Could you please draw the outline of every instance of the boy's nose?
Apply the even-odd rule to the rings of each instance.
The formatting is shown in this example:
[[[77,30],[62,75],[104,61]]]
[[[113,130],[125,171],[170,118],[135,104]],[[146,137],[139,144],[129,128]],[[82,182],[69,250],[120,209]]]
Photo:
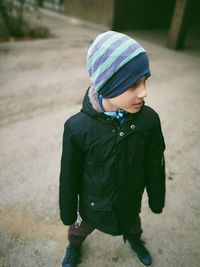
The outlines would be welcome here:
[[[138,93],[138,98],[143,98],[147,96],[147,92],[145,84],[144,86],[143,84],[140,88],[139,92]]]

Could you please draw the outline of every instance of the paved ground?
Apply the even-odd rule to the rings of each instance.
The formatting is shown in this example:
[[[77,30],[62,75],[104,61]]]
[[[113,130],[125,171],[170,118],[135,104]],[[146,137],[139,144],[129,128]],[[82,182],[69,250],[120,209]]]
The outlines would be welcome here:
[[[13,43],[0,43],[0,128],[0,139],[1,215],[1,258],[0,265],[8,267],[41,267],[54,267],[59,265],[65,250],[67,227],[60,222],[58,208],[58,180],[60,164],[62,134],[64,121],[72,114],[80,110],[82,99],[89,82],[85,66],[86,51],[92,39],[104,29],[65,18],[53,17],[45,14],[43,21],[56,36],[47,40],[28,41]],[[155,215],[151,213],[147,205],[147,199],[144,195],[142,217],[143,221],[144,235],[147,245],[153,256],[155,267],[198,267],[200,260],[200,208],[200,184],[199,180],[200,152],[199,146],[200,134],[200,109],[199,74],[200,62],[196,54],[188,50],[184,52],[175,52],[168,49],[159,43],[151,42],[158,37],[150,38],[143,32],[131,32],[133,36],[141,42],[149,53],[151,65],[152,77],[148,82],[148,97],[146,103],[156,109],[160,115],[166,140],[167,186],[166,208],[162,215]],[[88,267],[122,267],[139,266],[129,247],[123,244],[121,237],[114,237],[95,231],[85,242],[83,249],[83,263],[79,266]]]

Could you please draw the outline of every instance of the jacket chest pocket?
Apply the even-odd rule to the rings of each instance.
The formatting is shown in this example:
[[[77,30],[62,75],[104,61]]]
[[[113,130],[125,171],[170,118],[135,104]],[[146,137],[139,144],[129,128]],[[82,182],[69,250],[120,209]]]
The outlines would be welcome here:
[[[130,154],[134,154],[138,155],[139,153],[143,153],[144,151],[144,141],[142,140],[141,140],[134,142],[130,142],[128,145],[129,152]]]
[[[144,141],[139,134],[135,133],[134,137],[133,135],[128,136],[127,139],[124,140],[124,143],[121,144],[120,149],[120,153],[128,158],[136,157],[137,158],[143,158],[144,156],[145,145]]]
[[[142,138],[129,138],[122,148],[122,145],[120,148],[120,157],[127,162],[126,163],[126,164],[135,168],[142,168],[144,163],[145,149],[145,144],[143,140],[140,139]]]

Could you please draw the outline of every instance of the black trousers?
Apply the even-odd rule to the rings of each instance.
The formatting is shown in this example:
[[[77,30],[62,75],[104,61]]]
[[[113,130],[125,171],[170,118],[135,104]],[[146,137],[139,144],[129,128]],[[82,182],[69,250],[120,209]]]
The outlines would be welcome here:
[[[68,230],[68,237],[69,243],[75,246],[81,246],[83,242],[89,234],[90,234],[96,229],[86,223],[87,222],[81,221],[80,225],[76,224],[76,223],[70,226]],[[135,221],[131,227],[129,232],[129,236],[132,236],[137,235],[142,233],[141,222],[141,221],[139,214]]]

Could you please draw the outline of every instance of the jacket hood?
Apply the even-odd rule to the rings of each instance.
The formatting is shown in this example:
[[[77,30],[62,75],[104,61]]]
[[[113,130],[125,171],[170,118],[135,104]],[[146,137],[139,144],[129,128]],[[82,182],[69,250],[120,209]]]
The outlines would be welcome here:
[[[91,116],[103,116],[106,114],[104,114],[102,109],[99,103],[98,98],[98,94],[91,85],[87,90],[83,100],[81,112],[83,112],[89,114]]]

